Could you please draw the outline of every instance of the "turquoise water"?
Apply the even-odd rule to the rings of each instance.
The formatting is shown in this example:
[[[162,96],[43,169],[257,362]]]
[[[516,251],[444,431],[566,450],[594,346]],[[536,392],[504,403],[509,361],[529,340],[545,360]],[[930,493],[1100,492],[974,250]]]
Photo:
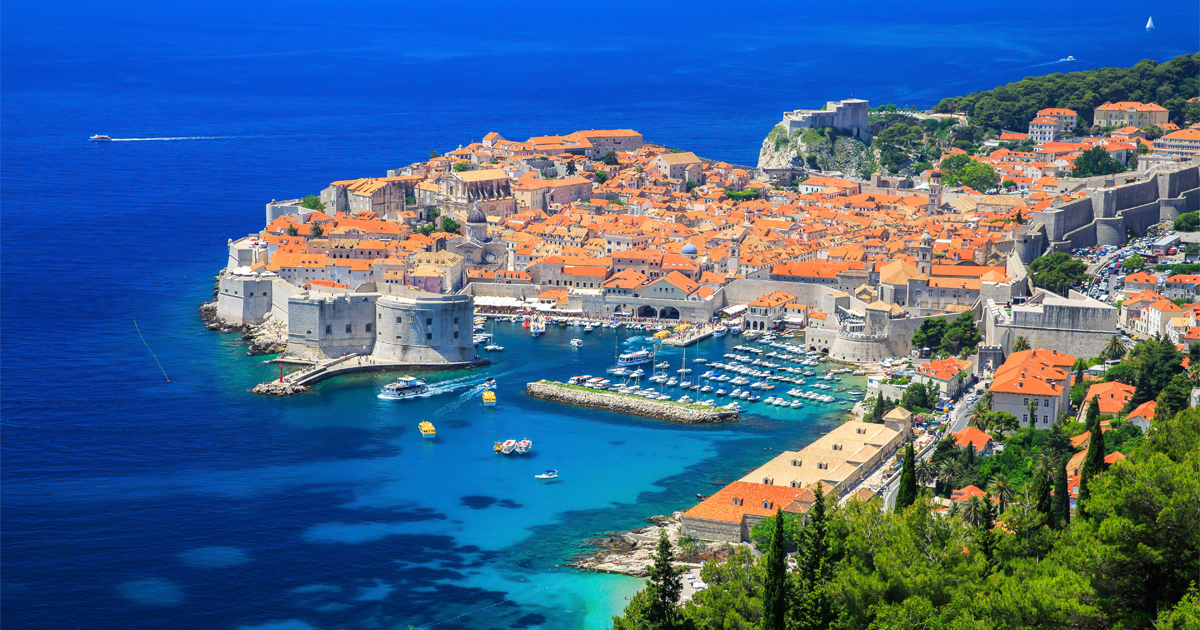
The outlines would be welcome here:
[[[150,348],[191,348],[196,354],[160,356],[172,383],[138,383],[139,394],[162,402],[218,396],[213,412],[181,408],[155,426],[117,422],[109,433],[68,424],[52,428],[68,439],[111,441],[114,448],[87,477],[60,474],[8,488],[6,504],[23,518],[52,511],[56,522],[42,538],[78,560],[78,570],[99,566],[107,570],[80,577],[73,566],[46,567],[12,587],[38,592],[49,577],[74,583],[72,597],[94,597],[117,614],[137,614],[148,627],[197,606],[221,604],[207,620],[236,619],[240,628],[323,628],[334,622],[363,628],[383,619],[422,626],[487,627],[605,628],[642,581],[622,576],[583,573],[564,567],[566,559],[586,550],[584,540],[611,531],[642,526],[647,516],[681,510],[785,448],[801,447],[838,420],[808,403],[802,410],[766,410],[756,403],[737,425],[687,426],[541,401],[523,394],[527,381],[604,371],[618,350],[642,347],[630,331],[554,327],[535,340],[516,324],[496,323],[494,331],[505,351],[488,355],[496,362],[483,370],[429,374],[433,396],[405,401],[380,400],[376,395],[390,375],[361,375],[328,380],[304,395],[280,400],[253,396],[244,387],[278,373],[260,357],[247,357],[236,336],[207,333],[173,339],[152,323],[141,324]],[[742,337],[704,341],[687,351],[689,366],[698,355],[715,361]],[[138,528],[175,534],[144,541],[136,568],[126,565],[128,539]],[[535,449],[526,456],[496,456],[492,442],[512,437],[533,439]],[[490,376],[498,380],[496,408],[481,406],[482,381]],[[424,418],[436,423],[437,439],[423,440],[415,425]],[[684,350],[666,347],[659,355],[678,369]],[[149,367],[151,355],[134,346],[129,359]],[[549,467],[560,471],[560,479],[546,482],[533,477]],[[82,527],[97,533],[93,540],[68,539]],[[587,341],[579,350],[568,345],[575,336]]]

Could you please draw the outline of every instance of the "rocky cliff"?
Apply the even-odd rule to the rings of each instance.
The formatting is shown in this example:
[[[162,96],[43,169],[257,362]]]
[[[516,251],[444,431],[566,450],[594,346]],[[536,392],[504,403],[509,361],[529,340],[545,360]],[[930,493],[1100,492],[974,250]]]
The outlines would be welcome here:
[[[871,147],[856,138],[837,133],[831,129],[825,129],[796,131],[789,137],[782,126],[777,126],[767,134],[761,149],[758,166],[765,169],[800,167],[824,171],[838,171],[847,176],[866,177],[877,169],[877,159]]]

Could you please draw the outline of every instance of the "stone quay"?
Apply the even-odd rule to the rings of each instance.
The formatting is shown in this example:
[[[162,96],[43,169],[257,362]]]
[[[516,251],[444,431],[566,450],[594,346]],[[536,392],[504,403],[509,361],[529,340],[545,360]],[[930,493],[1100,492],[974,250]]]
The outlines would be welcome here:
[[[563,403],[604,409],[686,424],[698,424],[738,420],[738,412],[703,406],[669,401],[651,401],[636,396],[602,391],[592,391],[561,383],[542,380],[538,382],[528,383],[526,393],[534,397]]]

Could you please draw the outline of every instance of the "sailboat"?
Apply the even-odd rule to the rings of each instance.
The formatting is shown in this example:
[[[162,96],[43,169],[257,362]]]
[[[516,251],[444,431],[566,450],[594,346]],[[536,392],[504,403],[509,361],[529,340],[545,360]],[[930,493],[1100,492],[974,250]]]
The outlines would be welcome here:
[[[1155,26],[1152,17],[1150,17],[1146,25],[1146,30],[1154,30]]]

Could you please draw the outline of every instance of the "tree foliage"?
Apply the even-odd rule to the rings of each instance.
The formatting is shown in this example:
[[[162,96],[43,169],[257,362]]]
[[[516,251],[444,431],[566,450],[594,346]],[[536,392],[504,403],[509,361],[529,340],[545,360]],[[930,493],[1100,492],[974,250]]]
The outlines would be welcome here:
[[[1035,260],[1030,264],[1034,285],[1061,295],[1066,295],[1070,287],[1083,281],[1086,276],[1086,267],[1084,263],[1073,258],[1065,252],[1055,252],[1049,255],[1041,257]]]
[[[917,500],[917,485],[915,471],[915,454],[911,440],[906,446],[895,502],[895,510],[900,511],[912,505]]]
[[[1103,147],[1095,146],[1081,152],[1076,158],[1073,164],[1072,177],[1090,177],[1107,175],[1126,171],[1126,167],[1113,157]]]
[[[307,209],[323,211],[325,208],[319,197],[315,195],[311,195],[301,198],[301,206]]]
[[[991,166],[971,159],[967,156],[962,154],[954,154],[943,159],[940,165],[943,182],[949,185],[958,186],[966,186],[979,191],[985,191],[997,187],[1000,178]]]
[[[1174,219],[1173,226],[1175,230],[1183,232],[1193,232],[1200,229],[1200,212],[1189,212],[1180,215]]]
[[[1200,53],[1190,55],[1182,55],[1162,64],[1150,59],[1141,61],[1130,68],[1108,68],[1027,78],[989,90],[972,93],[966,96],[943,99],[934,109],[940,112],[966,112],[971,122],[995,131],[1003,129],[1024,129],[1040,109],[1051,107],[1069,108],[1077,111],[1082,124],[1091,126],[1095,108],[1107,101],[1115,102],[1124,101],[1154,102],[1168,109],[1171,121],[1182,126],[1186,117],[1197,118],[1194,105],[1189,105],[1186,100],[1197,95],[1197,78],[1200,74]]]

